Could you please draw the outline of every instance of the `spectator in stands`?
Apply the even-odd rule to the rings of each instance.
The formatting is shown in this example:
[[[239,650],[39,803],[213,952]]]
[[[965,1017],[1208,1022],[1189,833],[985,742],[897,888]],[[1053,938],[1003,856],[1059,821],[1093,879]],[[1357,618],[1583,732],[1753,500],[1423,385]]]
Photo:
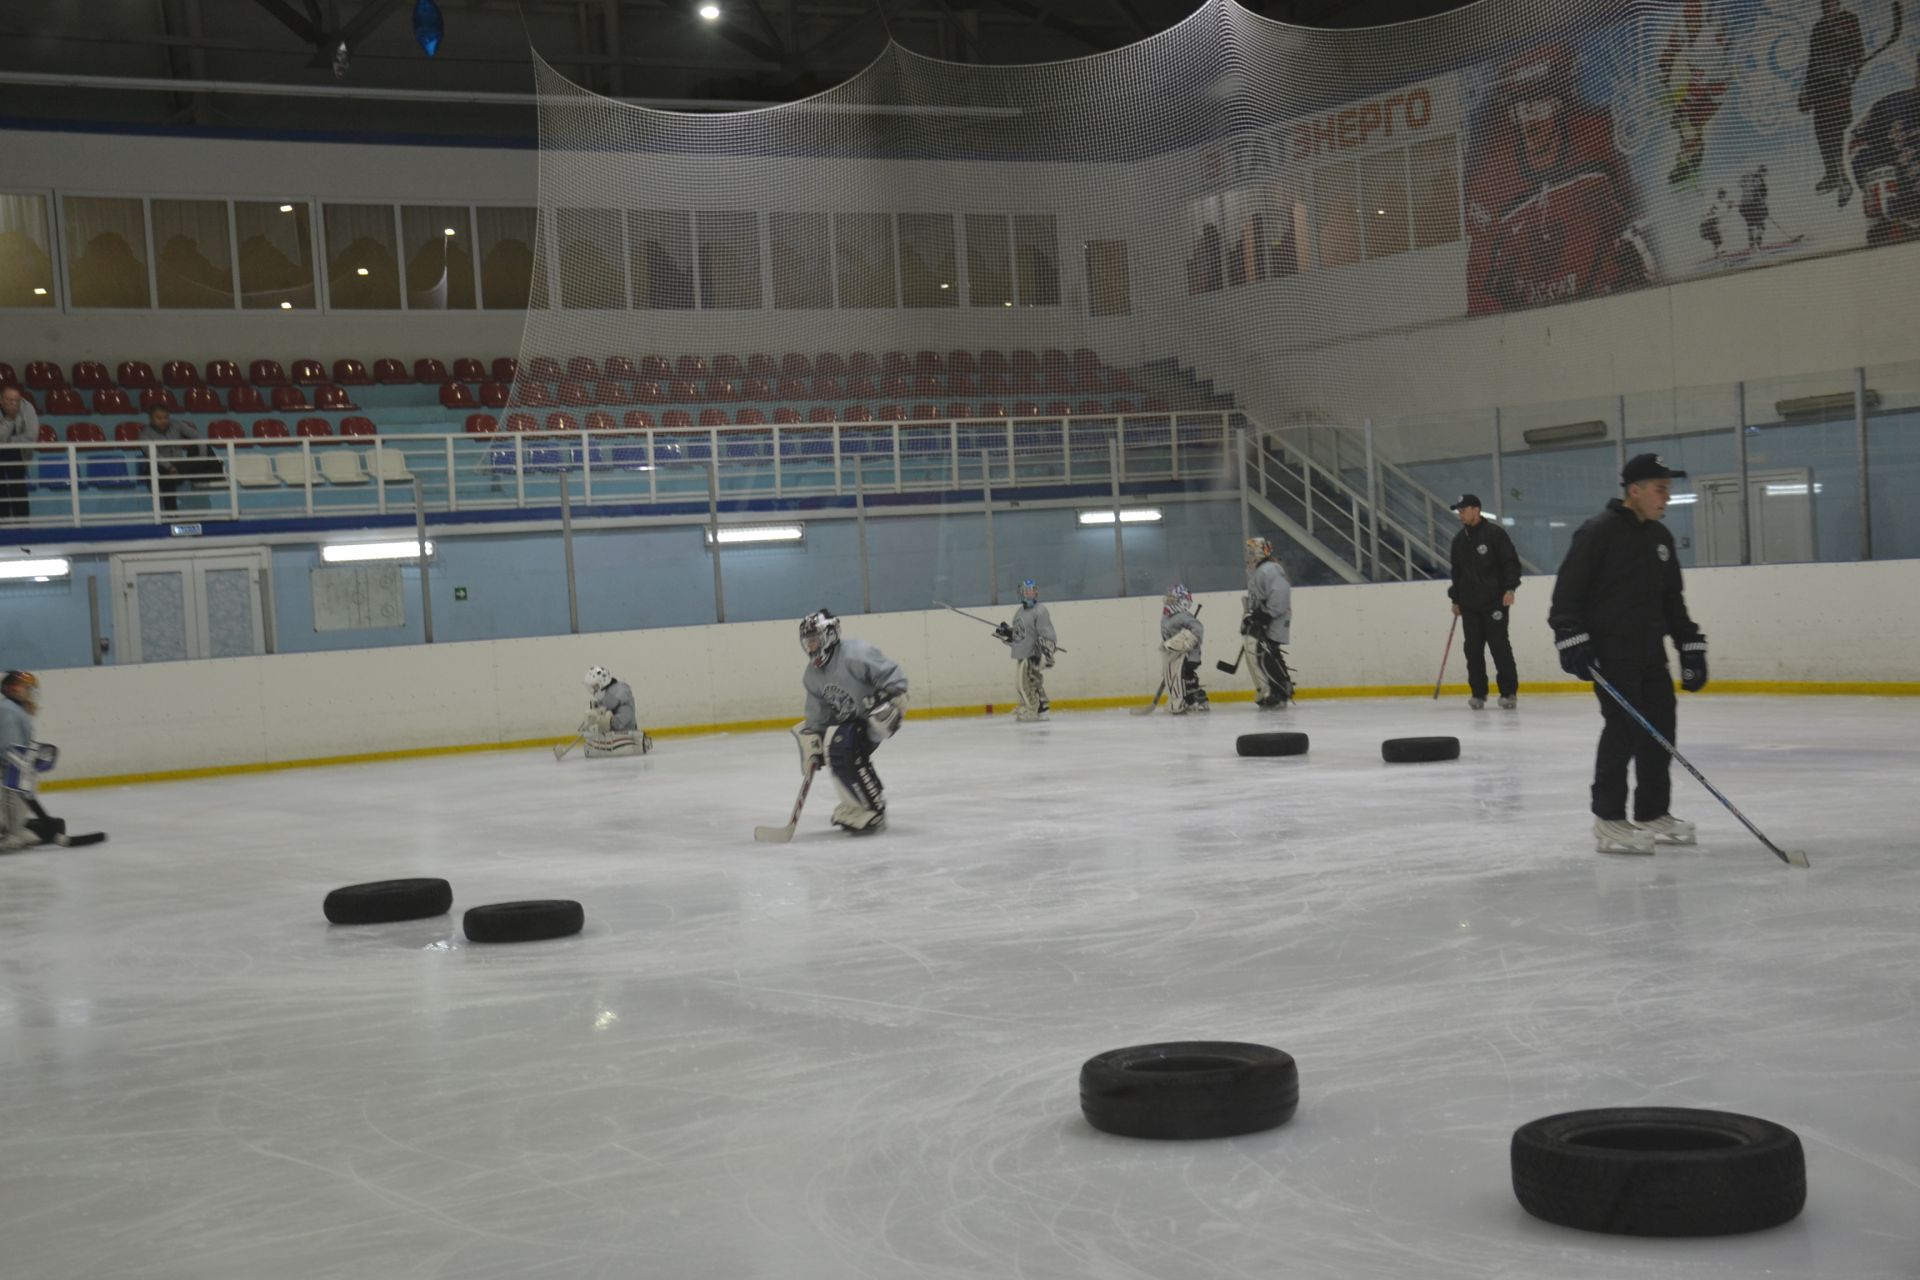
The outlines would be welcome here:
[[[198,444],[187,443],[198,439],[198,431],[189,423],[172,421],[169,409],[157,405],[148,411],[148,420],[141,437],[141,443],[152,443],[158,446],[155,451],[162,510],[169,513],[177,510],[177,490],[188,480],[205,476],[208,472],[208,462]],[[219,470],[216,462],[212,469]]]
[[[26,478],[30,446],[38,441],[40,425],[34,407],[24,400],[17,386],[0,388],[0,524],[24,523],[28,517]]]

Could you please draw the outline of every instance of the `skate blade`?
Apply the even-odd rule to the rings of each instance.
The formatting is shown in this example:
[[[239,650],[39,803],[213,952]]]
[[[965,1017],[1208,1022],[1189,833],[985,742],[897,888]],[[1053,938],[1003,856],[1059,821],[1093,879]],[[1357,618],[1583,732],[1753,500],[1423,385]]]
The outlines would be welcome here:
[[[1641,848],[1624,846],[1599,845],[1596,849],[1597,853],[1613,855],[1652,857],[1657,852],[1654,847]]]

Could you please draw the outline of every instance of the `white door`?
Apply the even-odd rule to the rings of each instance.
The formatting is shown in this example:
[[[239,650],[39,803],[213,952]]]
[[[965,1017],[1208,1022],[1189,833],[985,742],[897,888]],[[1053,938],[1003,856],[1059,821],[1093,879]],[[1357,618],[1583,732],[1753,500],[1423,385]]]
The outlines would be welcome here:
[[[1819,489],[1806,469],[1778,469],[1748,473],[1747,491],[1752,564],[1798,563],[1814,560],[1813,508]],[[1737,475],[1701,476],[1696,486],[1699,496],[1694,512],[1697,565],[1736,565],[1740,563],[1740,489]]]
[[[116,630],[120,643],[119,661],[130,663],[248,655],[265,652],[265,631],[262,589],[269,563],[265,550],[188,555],[119,555],[112,560]]]

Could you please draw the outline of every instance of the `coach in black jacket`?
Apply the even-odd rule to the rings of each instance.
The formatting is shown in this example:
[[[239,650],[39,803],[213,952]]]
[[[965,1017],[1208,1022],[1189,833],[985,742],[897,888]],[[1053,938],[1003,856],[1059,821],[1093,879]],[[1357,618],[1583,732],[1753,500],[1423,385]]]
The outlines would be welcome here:
[[[1485,650],[1492,647],[1501,708],[1514,709],[1519,685],[1509,635],[1509,616],[1521,578],[1520,560],[1510,538],[1498,523],[1483,519],[1479,497],[1465,493],[1450,507],[1461,517],[1462,527],[1451,544],[1451,584],[1449,592],[1454,614],[1464,622],[1464,646],[1470,690],[1470,708],[1483,709],[1488,691]]]
[[[1680,655],[1682,687],[1695,693],[1707,684],[1707,639],[1687,613],[1674,539],[1662,523],[1674,478],[1684,477],[1652,453],[1630,459],[1621,475],[1627,493],[1583,525],[1574,536],[1555,585],[1549,617],[1564,670],[1589,681],[1594,667],[1671,742],[1676,739],[1676,701],[1663,645],[1671,635]],[[1601,852],[1652,853],[1655,840],[1679,844],[1694,843],[1693,825],[1671,817],[1669,755],[1600,689],[1595,689],[1604,719],[1591,795]],[[1627,823],[1627,763],[1635,766],[1634,819]]]

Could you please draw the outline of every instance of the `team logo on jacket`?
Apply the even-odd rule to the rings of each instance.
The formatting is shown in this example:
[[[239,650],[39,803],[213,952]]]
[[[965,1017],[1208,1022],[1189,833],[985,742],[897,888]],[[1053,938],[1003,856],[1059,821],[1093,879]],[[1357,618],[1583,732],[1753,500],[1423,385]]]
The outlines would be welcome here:
[[[1476,553],[1482,555],[1487,555],[1489,552],[1489,545],[1483,543],[1476,545]]]
[[[1495,610],[1490,615],[1492,620],[1497,621],[1502,620],[1503,616],[1503,611],[1499,610]]]
[[[1656,545],[1656,554],[1661,561],[1665,562],[1670,559],[1670,552],[1668,547],[1664,544]]]

